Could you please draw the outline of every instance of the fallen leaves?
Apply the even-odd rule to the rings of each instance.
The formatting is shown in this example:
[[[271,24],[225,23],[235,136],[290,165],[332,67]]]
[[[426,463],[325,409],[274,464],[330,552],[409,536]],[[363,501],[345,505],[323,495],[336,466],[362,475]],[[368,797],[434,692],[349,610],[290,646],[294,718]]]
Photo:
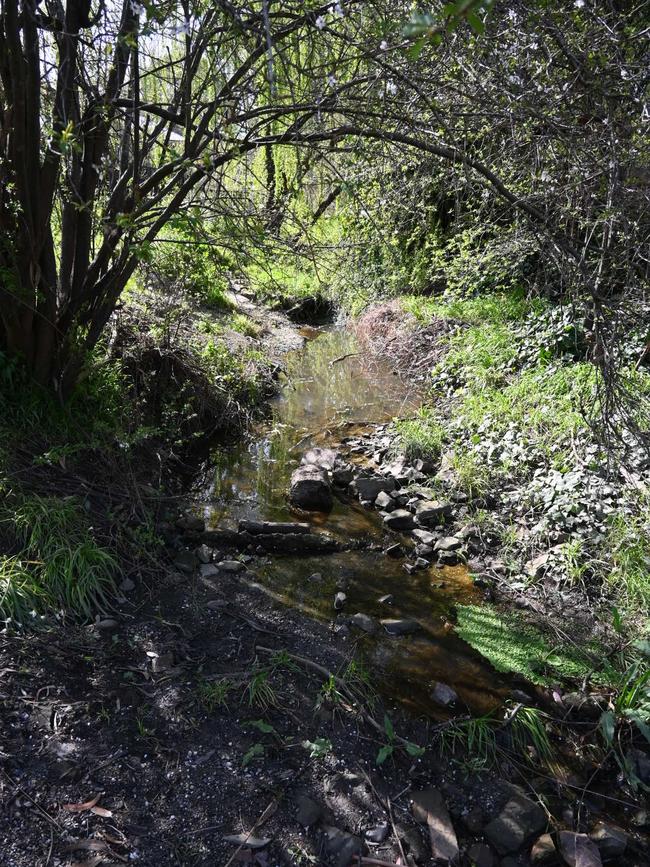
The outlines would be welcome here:
[[[111,810],[105,808],[97,805],[101,797],[101,792],[93,798],[85,802],[77,803],[70,803],[62,805],[62,809],[63,809],[71,813],[78,813],[87,811],[104,818],[112,818],[113,814]]]

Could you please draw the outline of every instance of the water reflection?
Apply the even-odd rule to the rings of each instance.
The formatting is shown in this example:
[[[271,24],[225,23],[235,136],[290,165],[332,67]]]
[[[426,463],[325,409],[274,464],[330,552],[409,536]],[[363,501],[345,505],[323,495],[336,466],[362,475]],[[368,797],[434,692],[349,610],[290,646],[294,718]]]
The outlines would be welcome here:
[[[442,712],[431,700],[432,687],[438,679],[452,685],[465,705],[482,713],[498,704],[503,687],[485,661],[455,636],[447,619],[454,604],[479,599],[465,568],[430,569],[407,575],[400,560],[394,560],[375,550],[363,550],[318,557],[273,558],[257,569],[260,581],[272,596],[327,621],[333,619],[333,594],[344,585],[347,596],[346,611],[351,615],[359,610],[378,618],[388,617],[417,619],[422,630],[415,636],[392,639],[386,636],[360,638],[360,646],[374,671],[381,670],[383,691],[418,712],[439,716]],[[254,427],[244,441],[214,454],[206,514],[212,526],[235,527],[240,519],[295,520],[285,498],[290,476],[303,453],[314,444],[335,448],[370,425],[413,412],[421,403],[417,390],[397,377],[387,364],[359,356],[352,335],[339,331],[324,331],[290,358],[282,391],[272,405],[270,417]],[[328,516],[309,516],[309,520],[346,541],[359,537],[381,542],[384,532],[379,515],[342,499]],[[377,600],[389,593],[395,597],[390,607]],[[319,580],[309,580],[316,572],[322,576]]]

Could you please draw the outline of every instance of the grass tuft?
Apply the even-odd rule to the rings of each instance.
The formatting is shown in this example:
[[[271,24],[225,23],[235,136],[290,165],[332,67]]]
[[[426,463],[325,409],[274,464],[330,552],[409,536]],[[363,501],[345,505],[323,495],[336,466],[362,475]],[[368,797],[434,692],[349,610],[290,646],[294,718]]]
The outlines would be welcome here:
[[[0,616],[23,623],[29,610],[41,611],[48,607],[61,609],[89,619],[98,611],[108,607],[117,571],[117,562],[109,551],[97,544],[87,523],[87,517],[80,502],[74,498],[61,498],[32,495],[10,498],[3,508],[1,521],[9,527],[9,535],[13,535],[20,550],[18,555],[0,560],[0,585],[3,589],[0,598]]]

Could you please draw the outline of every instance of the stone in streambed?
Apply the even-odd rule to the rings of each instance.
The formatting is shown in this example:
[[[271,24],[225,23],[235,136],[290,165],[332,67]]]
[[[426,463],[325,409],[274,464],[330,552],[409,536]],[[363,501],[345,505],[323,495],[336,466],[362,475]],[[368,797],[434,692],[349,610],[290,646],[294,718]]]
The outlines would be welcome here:
[[[430,500],[426,500],[418,502],[415,508],[415,516],[418,524],[425,527],[436,526],[445,523],[452,515],[452,507],[449,502]]]
[[[320,447],[312,447],[303,455],[301,463],[305,465],[312,464],[323,470],[332,471],[337,463],[338,457],[336,450]]]
[[[458,551],[462,546],[462,540],[453,536],[440,538],[434,545],[434,550],[438,552],[447,552]]]
[[[239,573],[245,570],[245,564],[238,560],[224,560],[217,563],[219,571],[228,573],[233,574]]]
[[[434,546],[437,540],[437,536],[429,531],[421,529],[414,529],[411,534],[417,541],[423,545],[428,546]]]
[[[413,633],[419,630],[420,626],[417,621],[409,619],[383,619],[379,621],[388,634],[394,636],[399,636]]]
[[[334,608],[338,611],[342,610],[345,604],[347,597],[344,592],[336,592],[334,599]]]
[[[317,823],[323,815],[323,810],[321,806],[305,795],[299,795],[296,799],[297,812],[296,819],[301,826],[305,827],[309,827]]]
[[[333,495],[325,472],[314,464],[305,464],[298,467],[292,474],[290,483],[289,498],[292,504],[307,511],[330,512],[333,506]]]
[[[542,835],[536,840],[531,849],[530,858],[531,864],[535,867],[539,865],[545,865],[551,862],[557,863],[557,851],[552,836],[547,833]]]
[[[176,526],[183,531],[191,533],[196,532],[200,533],[205,531],[205,521],[200,517],[193,515],[185,515],[176,520]]]
[[[436,682],[431,694],[432,699],[438,704],[446,707],[455,703],[458,699],[457,693],[448,685],[442,682]]]
[[[351,482],[350,486],[350,492],[355,495],[361,500],[371,501],[374,502],[380,492],[384,492],[388,493],[396,488],[395,480],[391,478],[374,477],[364,478],[360,477]]]
[[[375,507],[383,511],[392,512],[396,508],[396,504],[393,498],[385,491],[380,491],[374,502]]]
[[[384,517],[384,525],[390,529],[397,531],[408,531],[414,528],[414,519],[411,513],[404,509],[397,509]]]
[[[376,619],[366,614],[359,612],[352,616],[350,623],[360,629],[370,634],[375,633],[378,627],[378,623]]]

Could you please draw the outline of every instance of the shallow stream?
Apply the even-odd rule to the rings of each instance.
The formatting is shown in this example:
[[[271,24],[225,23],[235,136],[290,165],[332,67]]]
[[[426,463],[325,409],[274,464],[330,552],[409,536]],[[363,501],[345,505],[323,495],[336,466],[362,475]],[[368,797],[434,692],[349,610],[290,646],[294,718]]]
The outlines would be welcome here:
[[[362,507],[358,502],[337,500],[330,515],[299,516],[342,540],[361,539],[376,543],[376,549],[361,549],[314,557],[282,556],[270,557],[254,569],[268,594],[321,620],[334,621],[333,598],[342,587],[347,595],[345,614],[361,612],[380,618],[406,618],[418,620],[422,630],[411,636],[392,638],[387,635],[359,636],[354,628],[349,642],[356,640],[373,680],[382,693],[413,712],[438,717],[446,713],[430,696],[437,681],[450,685],[457,693],[462,704],[475,713],[487,712],[502,702],[508,688],[486,661],[453,633],[453,605],[481,602],[465,567],[430,568],[410,575],[403,569],[404,558],[394,559],[380,551],[380,544],[406,540],[383,529],[380,514]],[[304,330],[305,346],[287,358],[286,378],[266,420],[254,426],[240,443],[216,451],[211,457],[210,482],[205,493],[206,518],[210,527],[235,528],[241,518],[280,521],[297,519],[285,500],[291,474],[305,450],[315,445],[339,448],[343,445],[347,457],[355,437],[395,418],[411,415],[421,403],[418,388],[400,379],[386,361],[362,355],[352,335],[340,330]],[[394,597],[391,605],[377,601],[388,593]]]

